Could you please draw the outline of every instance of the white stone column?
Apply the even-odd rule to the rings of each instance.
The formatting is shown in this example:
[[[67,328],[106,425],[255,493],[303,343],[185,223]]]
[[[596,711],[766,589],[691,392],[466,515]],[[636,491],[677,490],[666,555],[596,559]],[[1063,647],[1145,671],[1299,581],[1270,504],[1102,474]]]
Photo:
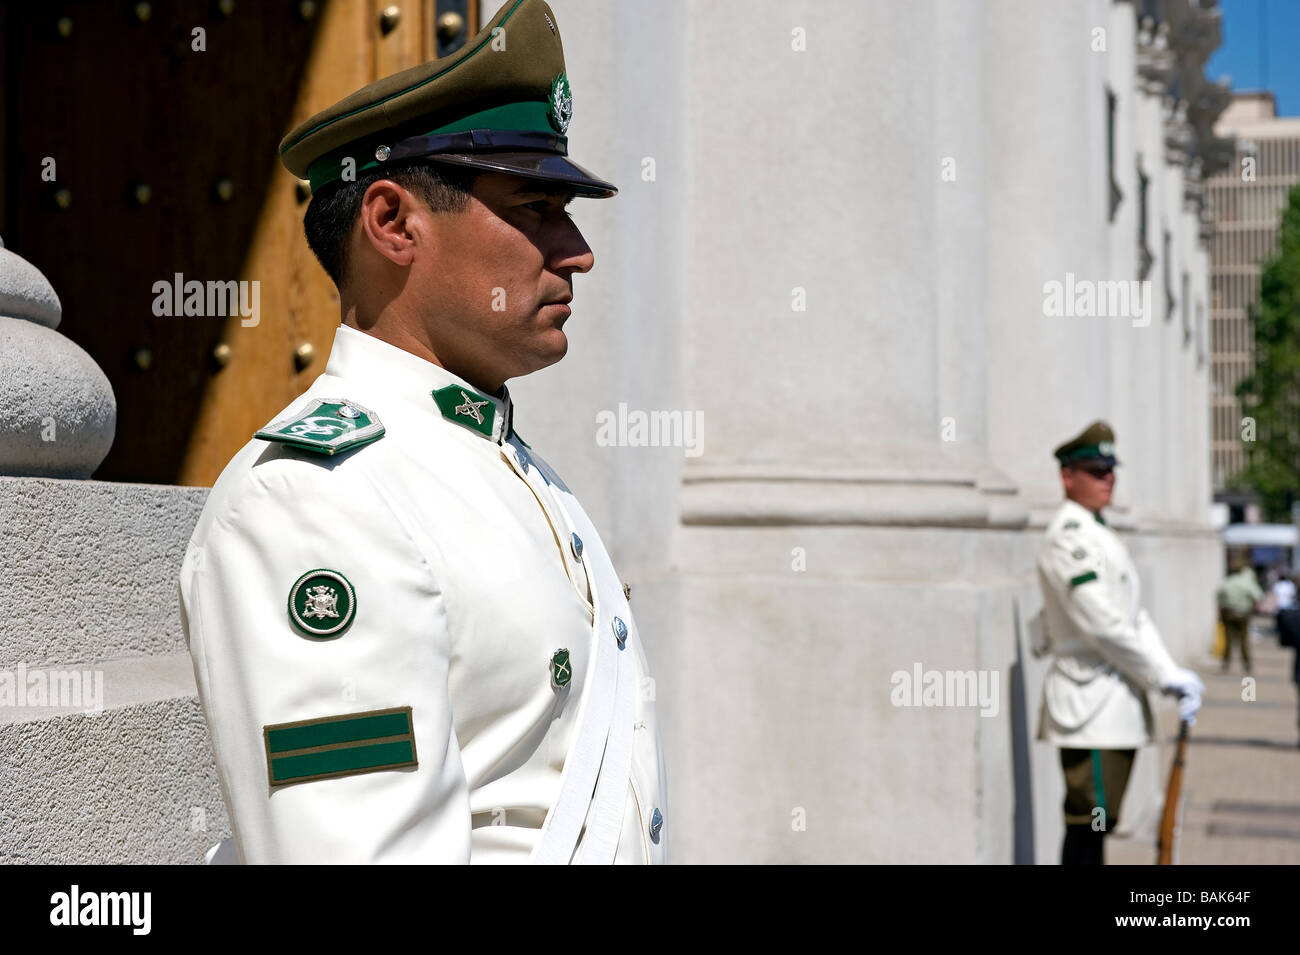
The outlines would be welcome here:
[[[1108,336],[1111,319],[1044,315],[1044,284],[1067,281],[1067,273],[1093,282],[1109,277],[1102,238],[1106,221],[1104,54],[1090,52],[1093,29],[1107,26],[1104,8],[1093,4],[1059,4],[1017,0],[991,0],[986,7],[985,49],[988,158],[987,211],[990,420],[990,455],[1021,487],[1029,503],[1041,512],[1060,500],[1061,491],[1051,449],[1108,411]]]
[[[1024,517],[987,490],[1015,491],[986,461],[983,173],[981,9],[958,3],[770,5],[691,7],[687,89],[707,92],[691,104],[687,220],[687,388],[691,403],[704,409],[710,438],[706,455],[685,465],[680,556],[684,631],[678,654],[682,723],[691,730],[675,807],[690,859],[1011,860],[1010,693],[991,720],[963,708],[916,710],[891,701],[891,675],[915,667],[1009,673],[1016,638],[1008,583],[1028,569],[1005,528],[1018,527]],[[957,442],[943,441],[942,418],[955,417]],[[956,182],[942,179],[944,157],[956,159]],[[791,308],[803,290],[807,311]]]

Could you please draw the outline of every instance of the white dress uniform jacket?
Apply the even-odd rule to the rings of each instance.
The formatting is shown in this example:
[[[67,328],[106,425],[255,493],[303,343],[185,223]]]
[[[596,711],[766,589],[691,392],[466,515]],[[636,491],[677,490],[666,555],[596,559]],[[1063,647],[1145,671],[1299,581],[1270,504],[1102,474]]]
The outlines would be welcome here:
[[[1141,606],[1140,583],[1135,566],[1119,537],[1089,510],[1067,499],[1050,521],[1037,564],[1044,602],[1045,636],[1054,661],[1045,679],[1038,738],[1068,748],[1126,749],[1139,747],[1152,739],[1152,719],[1147,693],[1162,686],[1167,676],[1178,669],[1168,653],[1152,620]]]
[[[211,492],[185,556],[180,583],[182,615],[239,859],[251,863],[330,862],[663,862],[666,856],[666,780],[648,666],[624,590],[595,529],[563,481],[513,433],[510,395],[484,396],[447,370],[353,328],[339,326],[325,373],[276,420],[289,423],[323,399],[324,433],[345,414],[379,419],[382,438],[332,454],[255,438],[232,459]],[[431,393],[453,394],[454,408]]]

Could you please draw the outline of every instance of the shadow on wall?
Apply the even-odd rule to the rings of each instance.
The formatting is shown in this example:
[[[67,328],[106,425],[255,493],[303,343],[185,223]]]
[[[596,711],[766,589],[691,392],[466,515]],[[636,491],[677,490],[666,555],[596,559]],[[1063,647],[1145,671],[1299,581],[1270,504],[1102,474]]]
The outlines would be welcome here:
[[[1035,842],[1033,797],[1031,763],[1031,728],[1032,710],[1029,705],[1025,675],[1020,601],[1013,597],[1013,617],[1016,633],[1016,657],[1011,669],[1010,687],[1011,717],[1011,748],[1013,765],[1014,813],[1013,835],[1014,841],[1014,863],[1018,865],[1035,865]],[[1042,625],[1041,613],[1029,622],[1030,629]]]

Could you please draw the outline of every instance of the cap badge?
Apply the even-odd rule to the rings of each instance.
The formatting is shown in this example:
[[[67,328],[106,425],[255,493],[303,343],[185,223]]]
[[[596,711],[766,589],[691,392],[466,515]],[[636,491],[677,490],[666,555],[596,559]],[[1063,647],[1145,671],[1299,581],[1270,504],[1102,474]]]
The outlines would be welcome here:
[[[1107,441],[1103,441],[1098,444],[1098,450],[1102,456],[1111,456],[1114,452],[1114,446],[1112,442]]]
[[[555,79],[552,84],[548,115],[552,126],[562,134],[566,133],[572,114],[572,98],[571,87],[566,75],[563,71]]]

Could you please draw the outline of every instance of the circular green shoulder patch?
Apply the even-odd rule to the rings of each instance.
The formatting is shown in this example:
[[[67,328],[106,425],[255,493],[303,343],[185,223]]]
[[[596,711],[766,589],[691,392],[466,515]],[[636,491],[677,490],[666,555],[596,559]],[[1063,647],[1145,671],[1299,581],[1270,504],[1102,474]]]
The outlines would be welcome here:
[[[341,573],[327,569],[316,569],[303,574],[294,584],[289,595],[288,610],[290,618],[296,627],[308,636],[326,638],[338,634],[349,625],[355,615],[356,601],[354,588]]]

